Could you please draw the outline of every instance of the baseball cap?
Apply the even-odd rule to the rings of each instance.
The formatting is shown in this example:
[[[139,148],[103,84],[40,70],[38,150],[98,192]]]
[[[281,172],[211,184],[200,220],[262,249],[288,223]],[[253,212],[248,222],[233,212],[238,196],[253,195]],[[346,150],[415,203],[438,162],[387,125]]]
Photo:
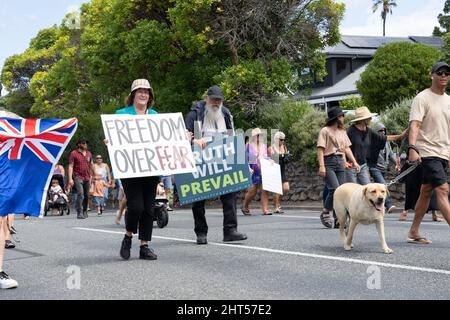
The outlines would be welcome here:
[[[222,89],[218,86],[213,86],[209,88],[207,92],[207,96],[212,99],[217,99],[224,100],[224,95]]]
[[[436,72],[440,69],[443,68],[447,68],[450,72],[450,66],[446,63],[442,61],[441,62],[437,62],[432,68],[431,73],[435,73]]]

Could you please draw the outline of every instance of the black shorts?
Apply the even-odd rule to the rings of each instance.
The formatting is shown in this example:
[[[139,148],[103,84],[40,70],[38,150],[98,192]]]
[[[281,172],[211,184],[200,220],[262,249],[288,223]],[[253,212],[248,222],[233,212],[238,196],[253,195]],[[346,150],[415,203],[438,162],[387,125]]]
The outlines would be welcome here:
[[[422,184],[431,184],[435,188],[442,185],[447,183],[447,175],[446,170],[448,166],[448,160],[436,157],[426,157],[422,159],[422,166],[423,174],[422,172],[423,177]]]

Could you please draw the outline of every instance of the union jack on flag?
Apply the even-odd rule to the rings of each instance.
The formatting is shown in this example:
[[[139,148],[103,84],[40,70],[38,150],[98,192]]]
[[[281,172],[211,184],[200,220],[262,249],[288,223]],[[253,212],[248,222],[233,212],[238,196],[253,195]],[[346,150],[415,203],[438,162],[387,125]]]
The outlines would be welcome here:
[[[57,119],[17,119],[0,117],[0,217],[12,213],[21,214],[26,213],[37,217],[44,208],[48,186],[52,176],[54,166],[59,160],[67,145],[77,129],[78,121],[74,118],[65,120]]]

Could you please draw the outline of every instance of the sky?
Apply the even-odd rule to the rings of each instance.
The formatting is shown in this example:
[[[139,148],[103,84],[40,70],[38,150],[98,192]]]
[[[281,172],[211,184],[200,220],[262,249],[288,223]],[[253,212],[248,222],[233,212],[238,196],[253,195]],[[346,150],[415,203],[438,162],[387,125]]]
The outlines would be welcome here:
[[[3,65],[5,59],[11,55],[23,52],[28,46],[31,39],[42,29],[60,23],[67,13],[75,11],[80,5],[89,0],[0,0],[0,69]],[[386,36],[407,36],[411,35],[422,36],[431,35],[433,28],[438,24],[437,15],[442,12],[445,0],[397,0],[398,6],[393,9],[393,15],[388,15],[386,26]],[[375,13],[372,12],[372,0],[337,0],[346,4],[346,13],[341,26],[341,33],[347,35],[382,35],[382,23],[379,11]]]

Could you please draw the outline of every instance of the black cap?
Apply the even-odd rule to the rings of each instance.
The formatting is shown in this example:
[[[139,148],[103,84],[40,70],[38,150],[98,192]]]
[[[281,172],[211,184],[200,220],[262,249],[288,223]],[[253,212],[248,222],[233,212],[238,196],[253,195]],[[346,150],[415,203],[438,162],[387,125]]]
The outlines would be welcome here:
[[[77,146],[84,143],[89,144],[89,141],[88,140],[84,138],[80,138],[77,142],[76,146],[77,144]]]
[[[442,62],[437,62],[432,68],[431,73],[435,73],[436,72],[440,69],[443,68],[447,68],[450,72],[450,67],[447,63],[440,61]]]
[[[335,119],[342,115],[345,115],[345,112],[343,111],[338,107],[333,107],[335,108],[330,108],[327,113],[328,117],[327,122],[330,122]]]
[[[209,88],[207,92],[207,96],[212,99],[217,99],[224,100],[224,95],[222,89],[218,86],[213,86]]]

